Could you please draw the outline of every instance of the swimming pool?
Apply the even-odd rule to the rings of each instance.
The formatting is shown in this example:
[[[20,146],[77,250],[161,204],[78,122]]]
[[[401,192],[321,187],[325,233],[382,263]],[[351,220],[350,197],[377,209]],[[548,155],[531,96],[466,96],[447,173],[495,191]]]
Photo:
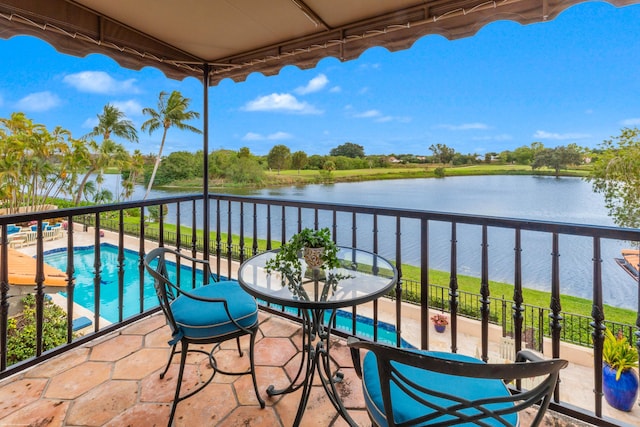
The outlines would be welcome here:
[[[100,248],[101,272],[100,303],[100,316],[113,324],[119,320],[118,247],[107,243],[101,243]],[[95,313],[94,298],[94,262],[95,252],[93,246],[74,248],[75,287],[74,292],[74,302]],[[139,259],[138,252],[125,249],[123,267],[124,272],[123,303],[123,319],[140,313],[140,296]],[[144,271],[143,306],[144,310],[156,307],[158,303],[151,276]],[[47,251],[44,258],[45,262],[61,270],[66,272],[67,262],[67,253],[66,249]],[[190,278],[191,274],[184,274]],[[190,269],[184,271],[190,273]]]
[[[108,243],[101,243],[100,248],[101,270],[100,305],[100,316],[112,323],[119,321],[118,308],[119,295],[118,286],[118,247]],[[74,248],[74,261],[75,275],[74,302],[95,313],[94,298],[94,262],[95,252],[93,246]],[[125,249],[123,267],[124,271],[123,306],[123,319],[139,313],[140,303],[139,256],[137,251]],[[145,271],[144,275],[143,304],[144,310],[156,307],[158,303],[151,276]],[[65,248],[45,252],[44,257],[45,262],[63,271],[67,269],[67,252]],[[372,319],[356,314],[356,327],[357,335],[369,339],[373,339],[373,323]],[[378,322],[378,337],[381,342],[395,344],[397,335],[394,326],[383,322]],[[352,313],[338,309],[336,317],[336,329],[350,333],[352,329]],[[191,282],[192,276],[190,267],[183,265],[181,269],[181,279]],[[196,286],[200,286],[202,282],[202,273],[196,275]],[[298,311],[294,308],[286,307],[286,311],[294,314]],[[408,343],[401,339],[403,347],[413,347]],[[175,277],[175,271],[170,272],[170,276]],[[328,319],[328,312],[324,319]]]

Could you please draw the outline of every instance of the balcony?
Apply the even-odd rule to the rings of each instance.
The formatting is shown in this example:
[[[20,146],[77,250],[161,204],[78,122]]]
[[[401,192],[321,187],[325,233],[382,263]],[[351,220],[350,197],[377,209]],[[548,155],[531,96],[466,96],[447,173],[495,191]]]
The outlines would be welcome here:
[[[13,269],[8,248],[34,256],[33,284],[28,289],[36,299],[35,357],[10,365],[2,352],[0,376],[0,394],[14,398],[2,400],[0,425],[46,419],[60,425],[140,425],[140,421],[166,424],[174,385],[168,377],[161,381],[157,374],[167,359],[169,334],[157,310],[139,297],[133,305],[124,297],[124,273],[137,275],[142,285],[145,280],[139,261],[132,267],[125,263],[125,249],[139,259],[157,245],[173,246],[210,259],[218,274],[233,277],[240,262],[256,252],[275,248],[302,227],[330,227],[338,243],[379,252],[398,265],[400,280],[392,295],[349,311],[350,319],[371,318],[373,340],[382,340],[383,325],[392,325],[392,341],[404,340],[417,347],[435,350],[455,351],[499,362],[527,344],[524,331],[531,330],[539,337],[536,348],[546,356],[570,359],[571,364],[563,373],[551,416],[563,420],[569,415],[591,425],[637,425],[640,420],[640,406],[627,414],[608,407],[601,395],[602,326],[609,325],[602,300],[601,247],[607,240],[640,241],[640,231],[427,212],[217,195],[212,195],[204,206],[201,195],[78,209],[69,209],[0,217],[2,252],[0,278],[2,285],[2,313],[0,329],[3,350],[7,345],[9,313],[19,299],[10,280]],[[179,404],[176,425],[235,425],[246,422],[257,425],[291,425],[297,394],[267,401],[267,409],[260,411],[247,378],[220,378],[195,397]],[[256,360],[261,392],[270,384],[284,383],[298,362],[295,357],[300,341],[295,317],[275,307],[263,307]],[[585,268],[593,269],[592,316],[585,321],[566,322],[569,314],[562,312],[562,288],[559,255],[570,255],[575,248],[566,239],[578,239],[589,247],[590,257],[583,260]],[[537,232],[549,237],[549,274],[552,299],[547,307],[534,311],[517,298],[522,285],[521,238]],[[90,284],[96,302],[90,310],[58,294],[61,288],[68,297],[79,291],[79,266],[71,255],[62,269],[68,279],[63,287],[53,288],[47,278],[45,258],[53,249],[69,256],[81,248],[112,242],[118,255],[113,265],[105,265],[98,249],[93,255]],[[480,318],[476,319],[459,309],[467,299],[457,288],[459,230],[477,232],[480,245],[474,246],[483,267],[475,300]],[[514,296],[503,302],[491,295],[489,271],[490,230],[507,230],[513,237]],[[77,332],[68,321],[66,344],[47,351],[43,343],[43,308],[48,298],[64,308],[69,318],[87,317],[92,325]],[[444,224],[447,231],[447,244],[450,250],[449,287],[435,288],[429,280],[429,249],[434,244],[429,231]],[[346,379],[340,390],[349,412],[359,423],[368,424],[358,380],[353,373],[343,341],[337,340],[334,349]],[[320,390],[313,394],[302,424],[345,425]],[[35,238],[16,245],[7,233],[8,225],[36,221]],[[403,262],[410,247],[418,248],[421,274],[416,282],[403,277]],[[433,333],[428,312],[443,309],[454,319],[445,335]],[[107,315],[105,306],[100,301],[100,289],[116,277],[112,285],[119,289],[114,314]],[[575,324],[597,338],[590,343],[568,343],[566,331]],[[50,239],[41,223],[56,218],[66,224],[66,230]],[[418,304],[402,300],[411,295],[441,295],[441,306],[429,307],[429,298],[417,298]],[[190,384],[197,382],[197,369],[207,369],[200,359],[190,359]],[[362,326],[355,321],[340,335],[363,334]],[[638,328],[628,324],[624,330],[632,339],[638,336]],[[148,222],[149,207],[159,207],[158,215],[154,222]],[[228,348],[228,363],[238,363],[237,353]],[[210,224],[202,221],[202,211],[210,211]],[[133,224],[126,216],[135,215]]]

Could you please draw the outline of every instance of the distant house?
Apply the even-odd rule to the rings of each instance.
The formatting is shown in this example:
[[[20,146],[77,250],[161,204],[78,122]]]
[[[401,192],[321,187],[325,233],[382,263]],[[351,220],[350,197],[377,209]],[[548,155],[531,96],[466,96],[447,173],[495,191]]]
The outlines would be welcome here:
[[[388,162],[393,163],[401,163],[401,160],[400,160],[393,156],[391,156],[387,158]]]

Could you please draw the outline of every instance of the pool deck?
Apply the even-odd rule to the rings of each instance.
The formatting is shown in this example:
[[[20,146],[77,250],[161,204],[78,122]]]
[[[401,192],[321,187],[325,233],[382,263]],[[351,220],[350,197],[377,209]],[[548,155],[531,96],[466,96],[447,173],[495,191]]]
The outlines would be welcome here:
[[[13,396],[0,401],[1,427],[22,420],[36,421],[47,414],[55,425],[165,425],[168,416],[174,385],[171,374],[161,381],[157,375],[166,362],[169,332],[161,316],[153,316],[40,365],[0,383],[0,396]],[[267,398],[267,408],[261,411],[256,405],[249,377],[231,378],[221,376],[199,394],[179,405],[175,425],[266,426],[291,426],[299,393],[275,399]],[[261,323],[256,359],[262,396],[268,383],[285,384],[299,361],[294,357],[300,344],[299,326],[277,316],[261,313]],[[590,411],[594,408],[592,357],[591,349],[563,344],[560,356],[570,361],[569,367],[561,372],[561,400]],[[362,394],[343,341],[336,341],[334,354],[347,378],[341,388],[345,404],[356,421],[362,425],[370,424],[363,407]],[[321,388],[313,392],[302,426],[342,426],[346,424],[336,413]],[[478,357],[481,348],[479,322],[460,318],[456,352]],[[402,302],[402,337],[417,347],[420,343],[420,307]],[[510,357],[509,344],[502,340],[500,329],[492,326],[490,330],[489,361],[498,362]],[[615,410],[603,402],[603,412],[606,417],[631,425],[640,425],[640,409],[637,405],[628,413]],[[451,338],[449,333],[440,334],[430,331],[429,336],[429,350],[451,351]],[[395,301],[381,298],[378,310],[380,320],[395,324]],[[89,232],[75,231],[74,246],[92,245],[94,235],[90,228]],[[206,368],[200,359],[190,357],[192,382],[199,378],[197,370]],[[66,238],[44,243],[47,250],[66,245]],[[372,304],[358,306],[358,314],[372,317]],[[125,237],[125,246],[135,250],[139,248],[139,239]],[[104,242],[117,243],[117,235],[105,231]],[[74,316],[94,317],[84,309],[78,309]],[[34,246],[19,249],[31,255],[36,255]],[[146,251],[156,246],[154,242],[146,242]],[[234,356],[228,355],[232,363],[243,363]],[[233,262],[231,278],[239,265]],[[65,307],[64,298],[59,304]],[[97,404],[95,396],[101,396]]]

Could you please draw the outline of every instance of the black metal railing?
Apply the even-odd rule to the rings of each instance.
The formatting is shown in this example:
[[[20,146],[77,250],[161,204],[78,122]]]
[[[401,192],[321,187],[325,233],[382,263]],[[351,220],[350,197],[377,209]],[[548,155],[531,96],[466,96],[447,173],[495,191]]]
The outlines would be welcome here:
[[[479,318],[477,333],[481,341],[480,358],[489,359],[489,323],[501,325],[504,334],[514,336],[516,351],[547,338],[551,344],[550,357],[562,357],[561,340],[588,345],[584,337],[590,336],[593,353],[594,408],[582,411],[559,405],[557,409],[599,425],[610,425],[602,417],[602,348],[604,327],[624,327],[626,334],[640,346],[640,317],[634,326],[609,324],[603,302],[602,241],[640,241],[640,230],[636,230],[412,210],[247,197],[228,195],[209,195],[210,219],[205,228],[203,217],[203,197],[198,195],[0,217],[0,303],[0,379],[4,377],[146,316],[156,310],[140,298],[132,312],[123,300],[126,268],[137,270],[135,284],[143,295],[145,280],[142,258],[153,245],[172,245],[196,255],[200,252],[215,257],[215,271],[222,275],[233,275],[237,263],[258,252],[275,248],[304,227],[330,227],[336,243],[376,252],[393,261],[399,271],[399,281],[393,292],[395,328],[399,345],[404,327],[402,299],[407,295],[420,306],[420,347],[428,350],[430,325],[428,310],[430,305],[450,312],[451,351],[457,351],[458,317]],[[43,330],[46,293],[51,291],[46,280],[44,256],[47,246],[61,246],[67,253],[66,277],[67,315],[74,318],[75,269],[73,248],[87,243],[96,246],[93,261],[94,308],[92,333],[79,337],[74,333],[71,322],[67,322],[66,344],[50,349],[44,347]],[[22,362],[8,364],[6,351],[9,334],[9,311],[18,301],[11,283],[10,247],[34,254],[33,292],[36,302],[34,356]],[[588,256],[578,256],[580,265],[593,271],[590,281],[592,313],[591,317],[572,315],[564,312],[561,305],[563,290],[559,256],[576,252],[576,245],[566,239],[580,239],[581,247],[588,246]],[[547,264],[550,294],[548,307],[535,307],[523,300],[523,248],[532,233],[547,236],[549,241]],[[118,249],[117,265],[118,307],[117,320],[107,325],[101,315],[100,292],[104,274],[99,243],[105,231],[114,233]],[[512,255],[500,258],[513,267],[514,296],[497,298],[491,295],[490,259],[494,254],[495,233],[501,241],[511,240]],[[458,253],[474,252],[479,264],[478,295],[460,291],[458,284],[458,272],[463,262]],[[433,286],[429,279],[432,246],[447,247],[449,286]],[[35,239],[23,242],[8,233],[8,224],[35,223]],[[53,238],[43,223],[54,218],[66,222],[67,231]],[[407,263],[419,267],[420,281],[405,280],[403,271]],[[125,267],[125,248],[134,250],[137,257],[136,267]],[[379,316],[379,304],[373,304],[374,326]],[[469,235],[477,236],[472,245],[462,241]],[[563,389],[558,387],[555,402],[561,402]],[[212,232],[210,240],[201,233],[208,228]],[[358,307],[352,307],[353,319],[358,315]]]

